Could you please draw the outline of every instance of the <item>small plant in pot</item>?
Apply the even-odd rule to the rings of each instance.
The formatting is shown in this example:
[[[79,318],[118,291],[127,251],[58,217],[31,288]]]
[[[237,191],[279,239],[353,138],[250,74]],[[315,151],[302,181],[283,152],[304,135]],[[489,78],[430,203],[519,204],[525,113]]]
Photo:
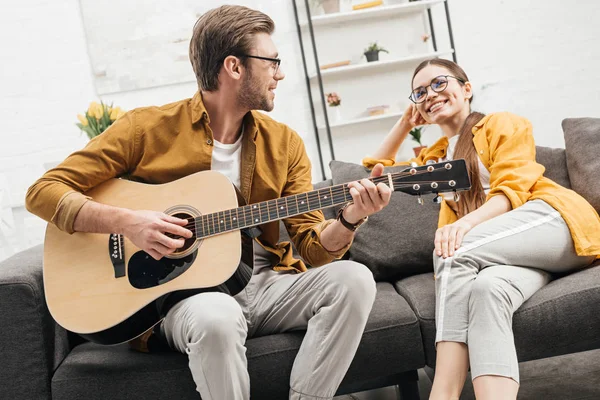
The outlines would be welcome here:
[[[425,128],[422,126],[420,127],[414,127],[409,133],[411,136],[413,141],[417,142],[419,146],[417,147],[413,147],[413,150],[416,158],[418,156],[422,149],[426,148],[426,146],[422,144],[421,140],[422,138],[422,130]]]
[[[384,52],[389,54],[389,52],[384,48],[378,45],[377,42],[373,42],[364,50],[364,54],[367,59],[368,62],[377,61],[379,60],[379,52]]]

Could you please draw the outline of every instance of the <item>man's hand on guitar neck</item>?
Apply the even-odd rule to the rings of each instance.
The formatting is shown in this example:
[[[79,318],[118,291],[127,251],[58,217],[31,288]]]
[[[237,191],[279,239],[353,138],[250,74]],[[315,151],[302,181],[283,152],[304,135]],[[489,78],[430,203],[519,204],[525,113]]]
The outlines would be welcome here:
[[[173,252],[184,245],[184,238],[175,239],[166,235],[170,234],[190,239],[193,235],[191,230],[183,228],[188,224],[187,220],[170,216],[161,212],[141,210],[133,210],[105,205],[92,201],[87,201],[79,212],[74,223],[74,230],[79,232],[102,233],[115,233],[122,234],[126,237],[136,246],[144,251],[157,260]]]
[[[349,223],[354,225],[360,220],[373,214],[379,211],[388,205],[391,195],[391,189],[386,185],[382,183],[376,185],[368,179],[349,183],[350,193],[353,199],[352,203],[343,210],[343,218]],[[336,252],[348,245],[353,240],[354,232],[345,227],[340,221],[338,221],[328,226],[321,234],[321,243],[329,252]],[[380,176],[383,172],[383,164],[378,164],[372,169],[371,177],[375,177]]]
[[[345,220],[353,224],[379,211],[388,205],[391,195],[391,190],[386,184],[382,183],[376,185],[368,179],[363,179],[359,181],[352,182],[348,184],[353,201],[350,205],[346,207],[343,213]],[[382,164],[377,164],[373,169],[370,176],[371,178],[381,176],[383,172],[384,168]]]

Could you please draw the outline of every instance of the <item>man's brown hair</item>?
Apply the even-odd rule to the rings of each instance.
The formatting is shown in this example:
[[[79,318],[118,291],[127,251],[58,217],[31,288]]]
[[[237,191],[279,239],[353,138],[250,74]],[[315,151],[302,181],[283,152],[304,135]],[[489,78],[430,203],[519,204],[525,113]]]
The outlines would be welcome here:
[[[243,56],[250,53],[253,43],[253,36],[257,33],[265,33],[272,34],[276,26],[271,18],[262,12],[242,6],[230,5],[226,5],[210,10],[201,16],[194,25],[192,38],[190,42],[189,55],[198,84],[200,90],[207,91],[214,91],[218,89],[218,75],[226,57],[232,55],[240,58],[243,65],[246,65],[247,58]]]

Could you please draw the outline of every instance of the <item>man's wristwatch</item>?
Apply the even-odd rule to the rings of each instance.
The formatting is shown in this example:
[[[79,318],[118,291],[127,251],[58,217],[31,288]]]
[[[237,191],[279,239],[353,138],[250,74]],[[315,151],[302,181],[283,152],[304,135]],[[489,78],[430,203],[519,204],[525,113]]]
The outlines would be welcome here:
[[[353,224],[349,222],[344,218],[343,213],[343,211],[352,203],[348,203],[342,207],[339,211],[337,215],[337,220],[345,227],[349,230],[353,232],[357,230],[359,226],[360,226],[365,222],[368,220],[368,216],[365,217]]]

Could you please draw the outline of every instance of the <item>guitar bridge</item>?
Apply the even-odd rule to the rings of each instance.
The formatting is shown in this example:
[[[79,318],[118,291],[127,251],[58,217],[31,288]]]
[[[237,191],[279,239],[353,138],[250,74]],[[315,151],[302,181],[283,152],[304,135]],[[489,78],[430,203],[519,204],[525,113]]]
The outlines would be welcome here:
[[[108,242],[110,260],[113,266],[115,278],[125,277],[125,263],[124,244],[123,235],[117,234],[111,234],[109,237],[109,244]]]

